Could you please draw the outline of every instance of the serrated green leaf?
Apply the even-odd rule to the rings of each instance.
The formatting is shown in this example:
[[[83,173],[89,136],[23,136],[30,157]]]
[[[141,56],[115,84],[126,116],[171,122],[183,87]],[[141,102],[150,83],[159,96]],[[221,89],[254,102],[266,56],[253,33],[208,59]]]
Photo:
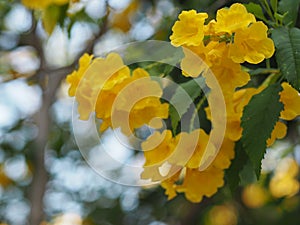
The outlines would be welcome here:
[[[273,11],[275,14],[277,12],[278,0],[270,0],[270,4]]]
[[[300,29],[296,28],[291,28],[291,29],[284,27],[283,27],[272,30],[272,38],[274,41],[277,50],[275,56],[276,54],[276,60],[281,71],[284,76],[292,86],[298,90],[300,89]]]
[[[256,4],[251,2],[247,4],[244,4],[248,12],[249,12],[255,15],[255,17],[256,17],[262,20],[266,20],[266,16],[265,18],[262,8],[259,4]]]
[[[193,79],[184,83],[179,85],[176,90],[170,101],[171,105],[169,109],[169,113],[171,121],[173,133],[175,134],[177,130],[178,125],[181,118],[188,110],[190,106],[196,98],[200,95],[201,89],[202,88],[204,88],[205,84],[205,79],[202,77],[198,77],[200,78]]]
[[[291,27],[295,26],[297,19],[298,15],[298,11],[300,2],[300,0],[281,0],[278,5],[278,12],[282,14],[283,14],[286,12],[288,12],[286,16],[284,17],[283,21],[285,25],[290,25]]]
[[[244,149],[248,156],[251,162],[256,173],[258,179],[260,174],[261,168],[261,160],[263,159],[266,149],[266,143],[267,139],[271,136],[271,133],[275,125],[279,118],[280,113],[283,109],[283,104],[279,100],[280,98],[279,93],[282,89],[281,84],[274,84],[269,86],[261,92],[253,96],[248,105],[244,107],[243,115],[241,121],[241,126],[243,130],[241,141]]]

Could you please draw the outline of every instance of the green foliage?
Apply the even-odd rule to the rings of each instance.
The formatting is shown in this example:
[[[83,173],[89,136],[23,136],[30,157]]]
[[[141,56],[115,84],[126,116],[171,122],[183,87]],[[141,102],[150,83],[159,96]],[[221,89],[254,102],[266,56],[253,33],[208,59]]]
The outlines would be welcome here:
[[[251,210],[241,202],[241,186],[251,184],[260,174],[261,162],[266,150],[266,143],[283,107],[278,94],[282,90],[279,83],[286,80],[299,90],[300,86],[300,30],[296,27],[300,0],[244,0],[239,2],[247,2],[246,8],[269,27],[276,47],[276,55],[267,62],[256,65],[243,64],[243,69],[251,74],[251,81],[243,88],[267,85],[266,89],[253,97],[244,110],[241,125],[243,129],[242,139],[235,142],[235,155],[230,167],[225,172],[226,185],[232,192],[231,198],[227,199],[221,191],[217,197],[205,198],[201,204],[191,204],[182,195],[168,202],[161,188],[139,190],[139,196],[132,197],[128,187],[113,185],[108,181],[99,182],[91,175],[73,139],[69,121],[62,125],[58,125],[54,115],[48,127],[42,125],[48,118],[42,120],[40,127],[30,116],[21,120],[11,128],[0,130],[0,182],[1,180],[1,167],[7,164],[18,155],[24,155],[30,171],[27,177],[12,183],[6,187],[0,187],[3,193],[0,197],[0,222],[10,224],[5,214],[13,202],[20,201],[21,192],[25,201],[33,205],[29,196],[33,189],[29,185],[39,172],[38,165],[47,167],[49,176],[45,193],[63,194],[64,205],[75,204],[84,211],[82,216],[88,218],[82,224],[160,224],[160,222],[168,224],[213,224],[203,221],[207,217],[213,215],[210,210],[223,204],[232,206],[237,218],[237,225],[264,224],[300,224],[299,211],[299,194],[291,198],[273,199],[270,194],[266,207]],[[136,47],[124,53],[132,61],[145,56],[159,55],[161,60],[157,62],[142,62],[137,65],[148,71],[152,77],[169,77],[176,83],[163,92],[171,99],[169,127],[173,129],[173,134],[177,134],[179,129],[185,130],[184,125],[192,128],[197,126],[194,116],[199,118],[201,126],[208,134],[212,127],[204,109],[209,106],[204,93],[205,82],[203,78],[193,79],[183,77],[181,71],[168,64],[177,65],[184,56],[180,50],[171,55],[172,49],[148,47],[143,53]],[[138,1],[142,6],[131,20],[134,25],[149,19],[150,23],[155,22],[153,27],[154,35],[150,38],[168,40],[172,32],[171,27],[176,20],[177,12],[182,10],[194,9],[200,12],[208,11],[210,17],[220,8],[239,1],[190,0],[186,1]],[[106,34],[115,28],[110,24],[114,10],[110,5],[110,1],[106,1],[106,14],[96,19],[91,17],[84,6],[70,14],[67,7],[74,3],[63,5],[51,5],[47,9],[33,13],[37,17],[29,18],[37,21],[41,19],[45,29],[50,35],[57,24],[68,33],[70,42],[72,39],[71,32],[73,25],[82,22],[88,25],[95,33],[95,40],[89,41],[94,45],[98,39],[101,46],[105,44]],[[34,79],[41,80],[41,85],[46,94],[53,89],[53,80],[48,81],[48,72],[50,79],[60,76],[60,71],[70,71],[69,67],[52,70],[43,59],[43,55],[47,55],[47,49],[37,48],[39,39],[42,45],[47,43],[46,37],[40,38],[37,31],[33,29],[26,34],[16,34],[20,42],[16,41],[15,49],[24,46],[32,46],[41,60],[41,67]],[[19,5],[21,1],[11,0],[0,0],[0,40],[2,45],[6,40],[1,36],[6,32],[11,33],[5,20],[10,10]],[[82,176],[75,177],[76,171],[84,171],[91,181],[81,187],[68,188],[53,169],[58,164],[64,169],[58,172],[66,177],[71,175],[72,180],[78,185]],[[64,211],[58,207],[53,209],[45,203],[45,218],[52,218]],[[36,138],[37,132],[48,134],[44,137],[48,145],[36,148]],[[10,68],[8,63],[0,58],[0,69],[1,77]],[[47,149],[45,158],[46,164],[36,157],[39,149]],[[287,124],[289,131],[297,136],[298,125],[293,126],[294,121]],[[122,209],[122,204],[130,204],[134,198],[138,198],[137,206]],[[112,32],[116,36],[126,36],[126,40],[135,41],[130,32],[116,35]],[[289,149],[281,158],[294,152],[293,145]],[[162,19],[158,21],[155,10],[159,11],[158,15],[163,15]],[[52,205],[61,205],[54,197]],[[279,207],[283,212],[273,214]],[[56,98],[50,98],[47,102],[55,102]],[[60,98],[58,91],[52,95]],[[68,113],[63,108],[61,114]],[[44,110],[36,114],[42,116]],[[77,57],[70,55],[70,60]],[[163,32],[158,36],[158,31]],[[172,5],[171,9],[165,9]],[[96,55],[100,53],[92,52]],[[24,128],[27,123],[28,128]],[[86,170],[76,170],[82,168]]]
[[[169,112],[172,123],[172,129],[174,134],[176,133],[178,126],[179,123],[181,118],[188,110],[193,101],[200,95],[201,91],[199,84],[200,84],[203,88],[205,84],[205,80],[202,76],[198,78],[194,79],[186,82],[179,85],[176,90],[170,101],[172,105],[170,107]]]
[[[272,30],[272,37],[274,41],[277,50],[276,53],[276,60],[281,71],[283,75],[296,89],[300,90],[300,29],[296,28],[290,28],[283,27]]]
[[[162,63],[158,62],[150,62],[152,63],[145,62],[141,62],[136,65],[136,67],[140,67],[147,71],[150,75],[150,76],[155,77],[164,77],[170,74],[174,68],[172,65]],[[134,68],[135,68],[135,65],[130,65]]]
[[[48,34],[51,34],[56,25],[58,24],[61,26],[62,26],[67,13],[68,6],[67,4],[62,6],[54,5],[50,5],[45,11],[43,15],[43,25]]]
[[[232,193],[234,193],[239,185],[240,181],[239,173],[243,168],[248,159],[248,157],[245,151],[243,150],[241,141],[240,141],[235,144],[235,156],[233,160],[232,161],[230,168],[226,170],[225,174],[225,178],[228,185]]]
[[[282,14],[284,14],[287,12],[286,16],[284,17],[283,22],[285,25],[289,25],[291,27],[295,26],[299,13],[298,11],[300,3],[300,0],[281,0],[279,3],[278,7],[278,11]]]
[[[252,163],[257,176],[259,178],[261,167],[261,161],[264,156],[266,148],[266,141],[271,135],[271,133],[275,125],[279,118],[280,113],[283,109],[283,104],[279,100],[279,93],[283,88],[278,84],[273,84],[265,89],[260,93],[253,96],[249,103],[244,109],[241,124],[243,131],[241,140],[244,149],[248,155]]]
[[[270,0],[270,4],[273,11],[273,12],[277,12],[278,4],[278,0]]]
[[[248,12],[252,13],[258,18],[264,21],[266,21],[267,20],[263,12],[262,7],[258,4],[256,4],[252,2],[251,2],[247,4],[244,4],[247,9]]]

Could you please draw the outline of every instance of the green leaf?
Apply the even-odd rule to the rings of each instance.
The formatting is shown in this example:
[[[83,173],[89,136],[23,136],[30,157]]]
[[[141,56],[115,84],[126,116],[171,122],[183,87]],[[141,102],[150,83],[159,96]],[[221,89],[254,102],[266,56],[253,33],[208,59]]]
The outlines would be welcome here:
[[[239,185],[240,183],[240,178],[239,174],[242,170],[249,159],[246,153],[242,147],[242,144],[239,140],[235,145],[235,157],[232,161],[231,165],[225,172],[225,176],[226,182],[228,185],[232,193],[234,193]]]
[[[278,0],[270,0],[270,4],[273,11],[275,14],[277,12]]]
[[[272,30],[272,38],[274,41],[277,50],[276,53],[276,60],[281,71],[284,76],[292,86],[298,90],[300,89],[300,29],[296,28],[288,28],[283,27]]]
[[[283,89],[279,83],[271,85],[258,94],[254,95],[247,106],[245,106],[242,117],[241,122],[241,126],[243,129],[241,141],[244,149],[252,163],[254,169],[256,173],[258,179],[260,174],[261,168],[261,160],[263,159],[266,149],[266,143],[267,139],[271,136],[271,133],[275,125],[279,118],[280,113],[283,109],[283,104],[278,100],[280,99],[279,92]]]
[[[253,167],[253,165],[250,160],[249,160],[245,162],[244,166],[240,172],[239,173],[240,183],[238,183],[242,186],[245,186],[253,183],[257,181],[257,178],[256,173]]]
[[[266,20],[266,16],[265,18],[262,8],[259,4],[256,4],[251,2],[247,4],[244,4],[248,12],[249,12],[255,15],[255,17],[256,17],[262,20]]]
[[[297,19],[298,15],[298,11],[300,2],[300,0],[282,0],[279,2],[278,9],[279,13],[283,14],[286,12],[288,12],[286,16],[284,17],[283,21],[285,25],[290,25],[291,27],[295,26]]]
[[[151,63],[150,64],[147,62],[143,62],[139,64],[142,68],[148,72],[151,76],[158,77],[164,77],[170,74],[174,68],[174,67],[175,66],[164,63],[157,62]]]
[[[170,101],[171,106],[169,109],[169,113],[171,121],[173,132],[175,134],[176,134],[177,128],[181,118],[188,110],[191,105],[196,98],[200,95],[201,91],[205,86],[205,79],[202,77],[198,77],[200,78],[193,79],[181,84],[177,87],[175,92]]]
[[[50,36],[53,31],[56,25],[58,24],[61,26],[63,25],[64,19],[65,19],[68,6],[68,4],[60,6],[56,5],[53,4],[53,5],[48,6],[45,10],[42,17],[42,20],[45,31],[46,31]]]

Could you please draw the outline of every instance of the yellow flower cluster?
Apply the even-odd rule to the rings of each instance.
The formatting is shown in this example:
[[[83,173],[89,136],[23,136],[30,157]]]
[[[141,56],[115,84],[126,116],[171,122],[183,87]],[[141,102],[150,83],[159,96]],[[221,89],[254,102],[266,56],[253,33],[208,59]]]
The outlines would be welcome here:
[[[175,47],[182,46],[185,56],[181,63],[183,75],[189,77],[196,77],[203,75],[206,79],[206,83],[211,89],[208,99],[209,107],[206,108],[207,118],[212,121],[212,129],[209,135],[201,129],[197,129],[189,133],[180,133],[172,138],[171,131],[167,130],[161,133],[157,132],[148,138],[142,145],[145,157],[144,171],[142,175],[142,179],[150,179],[154,181],[162,181],[161,186],[166,189],[166,193],[170,200],[181,192],[185,193],[186,198],[193,202],[200,202],[204,196],[209,197],[216,193],[218,188],[224,185],[224,169],[228,168],[234,155],[235,142],[239,140],[242,134],[241,119],[244,107],[248,104],[252,96],[262,91],[264,87],[255,88],[237,89],[247,84],[250,79],[249,74],[242,70],[240,63],[247,62],[256,64],[272,56],[275,51],[273,41],[267,37],[267,26],[261,22],[257,22],[254,16],[241,4],[236,3],[229,8],[220,9],[217,13],[216,20],[212,20],[205,25],[205,21],[209,16],[205,13],[198,13],[194,10],[184,11],[179,15],[179,19],[172,28],[171,42]],[[290,120],[300,114],[300,94],[288,84],[282,83],[283,90],[280,94],[280,100],[284,105],[284,109],[281,113],[281,119]],[[213,131],[218,132],[219,125],[224,118],[220,114],[225,114],[226,122],[225,136],[219,151],[215,151],[214,147],[217,143],[209,145],[208,141]],[[280,121],[276,124],[270,138],[266,141],[268,146],[272,145],[276,138],[283,138],[286,134],[286,125]],[[226,112],[213,113],[213,106],[220,104],[220,93],[214,91],[217,87],[215,80],[219,83],[226,107]],[[208,167],[203,169],[200,164],[205,151],[217,152],[216,156]],[[211,71],[215,78],[208,75]]]
[[[241,4],[236,3],[229,8],[220,9],[217,13],[216,19],[205,23],[208,17],[207,13],[198,13],[194,10],[184,11],[179,15],[179,19],[172,28],[171,43],[177,47],[182,46],[185,56],[181,62],[181,66],[184,76],[193,77],[204,76],[207,85],[211,90],[207,97],[208,105],[205,109],[208,118],[212,123],[212,130],[207,134],[201,127],[188,132],[182,132],[174,136],[170,130],[156,131],[145,140],[141,145],[145,157],[144,170],[140,178],[161,182],[161,186],[165,189],[169,199],[173,198],[179,193],[184,193],[187,199],[193,202],[200,202],[204,196],[209,197],[216,193],[218,189],[224,185],[224,169],[229,167],[234,156],[235,142],[241,139],[242,133],[241,120],[244,108],[255,94],[259,93],[267,86],[263,85],[257,88],[241,88],[249,82],[250,75],[242,70],[241,63],[246,62],[256,64],[273,55],[274,51],[274,43],[267,35],[268,27],[261,22],[257,22],[254,16]],[[159,83],[151,79],[147,71],[140,68],[130,71],[129,67],[124,64],[120,56],[115,53],[111,53],[105,58],[95,58],[87,53],[80,58],[78,70],[68,75],[67,81],[70,85],[69,96],[75,96],[78,103],[78,110],[81,120],[88,120],[91,113],[95,113],[96,117],[101,119],[100,131],[102,132],[109,128],[120,128],[124,134],[129,135],[136,129],[146,124],[154,128],[162,128],[162,119],[168,119],[169,105],[160,101],[163,91]],[[284,109],[280,115],[280,119],[276,124],[270,137],[267,141],[267,146],[271,146],[276,139],[285,137],[287,128],[283,120],[291,120],[300,114],[300,96],[298,92],[284,81],[280,95],[280,100],[284,105]],[[221,104],[225,105],[223,109],[217,107]]]
[[[142,179],[150,179],[153,181],[162,181],[161,185],[165,188],[169,199],[174,198],[179,193],[185,193],[186,198],[193,202],[200,202],[204,196],[209,197],[216,193],[218,188],[224,185],[223,176],[225,175],[223,170],[229,167],[230,161],[234,156],[234,143],[227,139],[224,140],[222,145],[218,154],[208,168],[203,171],[199,170],[201,159],[207,147],[212,147],[208,145],[209,135],[205,133],[202,129],[196,129],[190,133],[182,132],[173,138],[170,130],[166,130],[161,133],[157,132],[150,136],[146,141],[142,143],[142,147],[146,160],[144,166],[144,170],[142,174]],[[177,183],[182,175],[184,178],[181,184]]]
[[[300,115],[300,94],[292,87],[287,82],[283,82],[281,85],[283,89],[280,93],[280,102],[282,102],[284,106],[284,110],[280,113],[280,120],[275,125],[270,137],[267,141],[267,146],[269,147],[274,143],[276,139],[281,139],[285,137],[287,132],[287,127],[283,121],[284,120],[292,120]],[[243,109],[249,102],[253,95],[260,93],[265,87],[262,86],[258,88],[247,88],[236,91],[233,96],[233,102],[231,114],[229,110],[227,110],[227,129],[226,133],[229,138],[239,140],[242,134],[242,129],[240,125]],[[209,108],[207,108],[207,112],[209,112]]]
[[[135,69],[131,74],[130,69],[124,65],[120,56],[115,53],[111,53],[105,58],[97,58],[93,59],[93,56],[86,54],[81,57],[79,61],[79,69],[68,75],[66,80],[70,84],[69,93],[70,96],[75,96],[78,103],[78,110],[81,120],[87,120],[92,112],[96,112],[96,117],[102,120],[100,131],[104,131],[110,127],[114,129],[120,127],[124,134],[130,135],[133,130],[147,124],[154,128],[159,128],[163,125],[161,119],[167,118],[169,105],[166,103],[161,103],[160,98],[162,95],[162,90],[158,82],[152,80],[147,72],[140,68]]]
[[[210,59],[209,55],[220,57],[222,55],[236,63],[241,63],[246,61],[254,64],[259,63],[266,58],[270,58],[274,52],[274,45],[272,40],[267,37],[267,26],[261,22],[257,22],[253,14],[247,12],[246,8],[241,4],[237,3],[228,8],[224,8],[217,11],[216,20],[211,20],[208,24],[204,25],[205,19],[209,16],[205,13],[198,13],[194,10],[184,11],[179,15],[179,21],[176,21],[172,29],[173,33],[170,37],[171,43],[175,46],[183,46],[189,48],[197,54],[203,53],[199,56],[203,57],[205,54],[209,60],[203,60],[209,65],[214,62]],[[226,46],[224,49],[224,42]]]

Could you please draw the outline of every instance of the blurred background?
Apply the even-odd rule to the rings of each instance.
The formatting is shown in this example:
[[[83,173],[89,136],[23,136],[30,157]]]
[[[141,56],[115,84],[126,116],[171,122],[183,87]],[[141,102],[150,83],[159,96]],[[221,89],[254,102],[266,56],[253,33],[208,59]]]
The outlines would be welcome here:
[[[65,82],[66,75],[76,69],[78,59],[84,51],[98,56],[117,46],[134,41],[140,41],[151,39],[168,41],[172,26],[180,11],[184,9],[194,9],[208,12],[212,18],[218,8],[230,5],[236,1],[214,0],[94,0],[52,1],[51,7],[34,10],[25,7],[19,0],[0,0],[0,225],[7,225],[122,225],[218,225],[283,224],[300,225],[299,166],[300,162],[299,119],[289,123],[290,132],[287,139],[278,142],[269,149],[263,162],[263,173],[260,181],[255,181],[253,174],[243,174],[245,183],[234,194],[227,188],[222,188],[213,198],[205,199],[199,204],[190,203],[182,195],[168,202],[163,190],[158,186],[147,188],[123,186],[103,178],[90,167],[83,158],[75,142],[72,129],[72,109],[73,99],[67,95],[68,86]],[[105,137],[106,148],[114,154],[121,154],[123,158],[130,157],[109,133]]]

